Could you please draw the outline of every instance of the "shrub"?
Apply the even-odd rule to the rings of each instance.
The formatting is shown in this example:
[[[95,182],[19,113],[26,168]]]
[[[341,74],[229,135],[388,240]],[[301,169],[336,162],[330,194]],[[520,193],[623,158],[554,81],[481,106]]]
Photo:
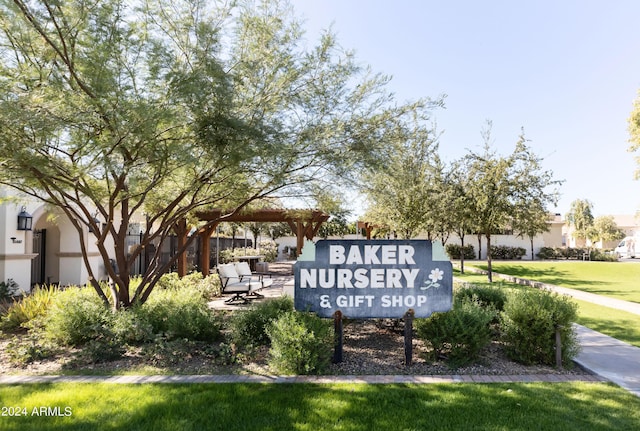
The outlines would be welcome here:
[[[577,305],[568,298],[545,290],[527,289],[512,293],[509,298],[501,315],[501,327],[507,355],[512,359],[523,364],[536,364],[555,365],[555,350],[556,329],[560,331],[562,348],[562,360],[563,364],[571,365],[571,359],[579,352],[579,345],[572,324],[577,315]]]
[[[92,364],[97,363],[102,363],[118,359],[122,357],[126,350],[120,340],[107,330],[106,330],[84,344],[82,349],[79,353],[75,363],[88,363]]]
[[[10,278],[5,282],[0,282],[0,301],[9,300],[13,298],[18,289],[18,284],[14,280]]]
[[[72,287],[55,295],[51,305],[44,319],[46,337],[63,345],[78,346],[103,334],[108,324],[110,311],[92,289],[87,287],[82,288]]]
[[[494,319],[496,313],[494,309],[481,307],[475,299],[464,298],[454,304],[454,308],[448,312],[440,313],[434,313],[431,317],[424,319],[416,319],[416,335],[432,346],[432,359],[436,360],[444,355],[449,366],[456,368],[472,362],[478,358],[480,352],[491,340],[490,322]]]
[[[41,287],[36,289],[30,294],[21,298],[15,302],[8,308],[7,313],[0,322],[0,327],[5,330],[15,330],[26,325],[29,322],[46,314],[53,301],[58,291],[55,287],[47,288]]]
[[[331,322],[320,318],[313,314],[309,313],[291,311],[282,315],[267,327],[267,333],[271,341],[268,363],[275,372],[286,374],[320,374],[326,370],[330,364],[333,346],[333,326]]]
[[[606,253],[608,252],[601,250],[595,249],[590,251],[590,260],[595,261],[615,262],[618,261],[618,257],[615,254],[611,253]]]
[[[134,308],[116,311],[111,313],[110,318],[109,326],[114,337],[120,344],[138,345],[153,340],[154,337],[152,324],[148,321],[147,316],[140,309],[140,307],[134,307]]]
[[[469,299],[476,298],[478,305],[487,308],[491,308],[497,312],[504,310],[504,305],[507,299],[507,295],[503,288],[495,286],[480,286],[470,285],[470,286],[458,289],[455,292],[454,297],[456,301],[462,301],[466,298]]]
[[[39,336],[30,333],[20,337],[13,337],[7,344],[5,350],[10,362],[15,365],[23,366],[32,362],[44,359],[53,355],[54,347],[49,343],[43,342]]]
[[[523,247],[501,246],[491,246],[491,255],[493,259],[506,260],[518,260],[526,255],[526,251]]]
[[[270,340],[267,334],[266,329],[270,323],[286,312],[294,311],[293,301],[288,295],[283,297],[267,300],[251,306],[248,310],[236,312],[230,320],[231,338],[233,342],[240,346],[254,346],[269,345]]]
[[[209,309],[207,303],[202,297],[198,289],[190,286],[180,289],[157,290],[139,310],[146,321],[150,323],[155,334],[164,334],[168,339],[183,338],[194,340],[210,341],[218,339],[220,335],[220,323],[213,311]]]
[[[459,260],[461,256],[461,246],[458,244],[452,244],[446,244],[446,252],[451,259]],[[475,251],[473,245],[468,244],[464,246],[464,260],[470,260],[475,259]]]
[[[221,296],[222,292],[222,287],[218,274],[213,274],[203,278],[202,272],[193,272],[181,278],[180,278],[177,273],[167,273],[162,275],[155,287],[161,290],[167,290],[171,289],[176,290],[190,288],[195,288],[198,290],[201,297],[208,300]]]
[[[553,260],[558,259],[561,255],[561,254],[557,249],[550,247],[541,247],[537,255],[538,258],[544,260]]]
[[[267,262],[275,262],[277,258],[278,253],[278,249],[277,244],[273,241],[269,240],[267,241],[261,241],[259,245],[260,254],[265,256],[264,259]]]
[[[156,284],[155,289],[160,290],[173,289],[177,289],[180,282],[180,278],[177,272],[170,272],[162,275]]]

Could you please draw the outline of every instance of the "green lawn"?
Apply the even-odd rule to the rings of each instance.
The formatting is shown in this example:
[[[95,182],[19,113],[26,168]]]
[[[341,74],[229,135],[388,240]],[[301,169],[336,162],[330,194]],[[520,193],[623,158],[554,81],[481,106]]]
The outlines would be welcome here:
[[[570,288],[629,301],[640,303],[640,263],[624,262],[594,262],[572,261],[521,261],[507,262],[501,261],[492,263],[492,271]],[[487,270],[485,264],[475,260],[471,265]],[[471,263],[465,262],[466,267]]]
[[[0,430],[150,430],[310,430],[475,430],[640,430],[640,399],[609,383],[572,383],[387,385],[346,384],[326,385],[300,384],[186,384],[166,385],[52,384],[0,386],[0,399],[3,407],[25,407],[27,417],[0,417]],[[35,407],[38,412],[40,407],[58,407],[60,412],[71,413],[66,417],[45,417],[32,414]]]

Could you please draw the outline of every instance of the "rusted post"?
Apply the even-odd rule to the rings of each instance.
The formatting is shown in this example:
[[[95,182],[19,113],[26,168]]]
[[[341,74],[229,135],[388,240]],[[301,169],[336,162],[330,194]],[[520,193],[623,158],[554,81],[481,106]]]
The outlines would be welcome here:
[[[412,366],[412,341],[413,325],[413,321],[415,314],[414,309],[409,309],[404,316],[404,339],[405,361],[405,366]]]
[[[343,358],[343,330],[342,313],[339,309],[333,314],[334,320],[334,350],[333,363],[338,363],[342,362]]]

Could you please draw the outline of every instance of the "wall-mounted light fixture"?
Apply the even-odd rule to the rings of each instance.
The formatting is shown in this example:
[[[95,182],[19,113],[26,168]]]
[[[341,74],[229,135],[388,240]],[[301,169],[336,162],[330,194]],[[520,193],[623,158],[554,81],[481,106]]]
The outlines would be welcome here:
[[[17,229],[23,231],[31,231],[32,229],[32,216],[28,213],[26,211],[26,207],[22,206],[21,210],[17,217],[18,223]]]

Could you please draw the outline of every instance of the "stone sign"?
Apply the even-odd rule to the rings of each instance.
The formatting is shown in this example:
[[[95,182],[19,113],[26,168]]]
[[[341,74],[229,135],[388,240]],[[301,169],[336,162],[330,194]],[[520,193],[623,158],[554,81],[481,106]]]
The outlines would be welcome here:
[[[413,309],[416,317],[428,317],[434,312],[449,311],[452,306],[452,266],[441,243],[424,240],[321,240],[314,244],[308,240],[294,267],[295,291],[295,310],[316,312],[320,317],[331,317],[338,309],[347,318],[402,318],[409,309]]]

